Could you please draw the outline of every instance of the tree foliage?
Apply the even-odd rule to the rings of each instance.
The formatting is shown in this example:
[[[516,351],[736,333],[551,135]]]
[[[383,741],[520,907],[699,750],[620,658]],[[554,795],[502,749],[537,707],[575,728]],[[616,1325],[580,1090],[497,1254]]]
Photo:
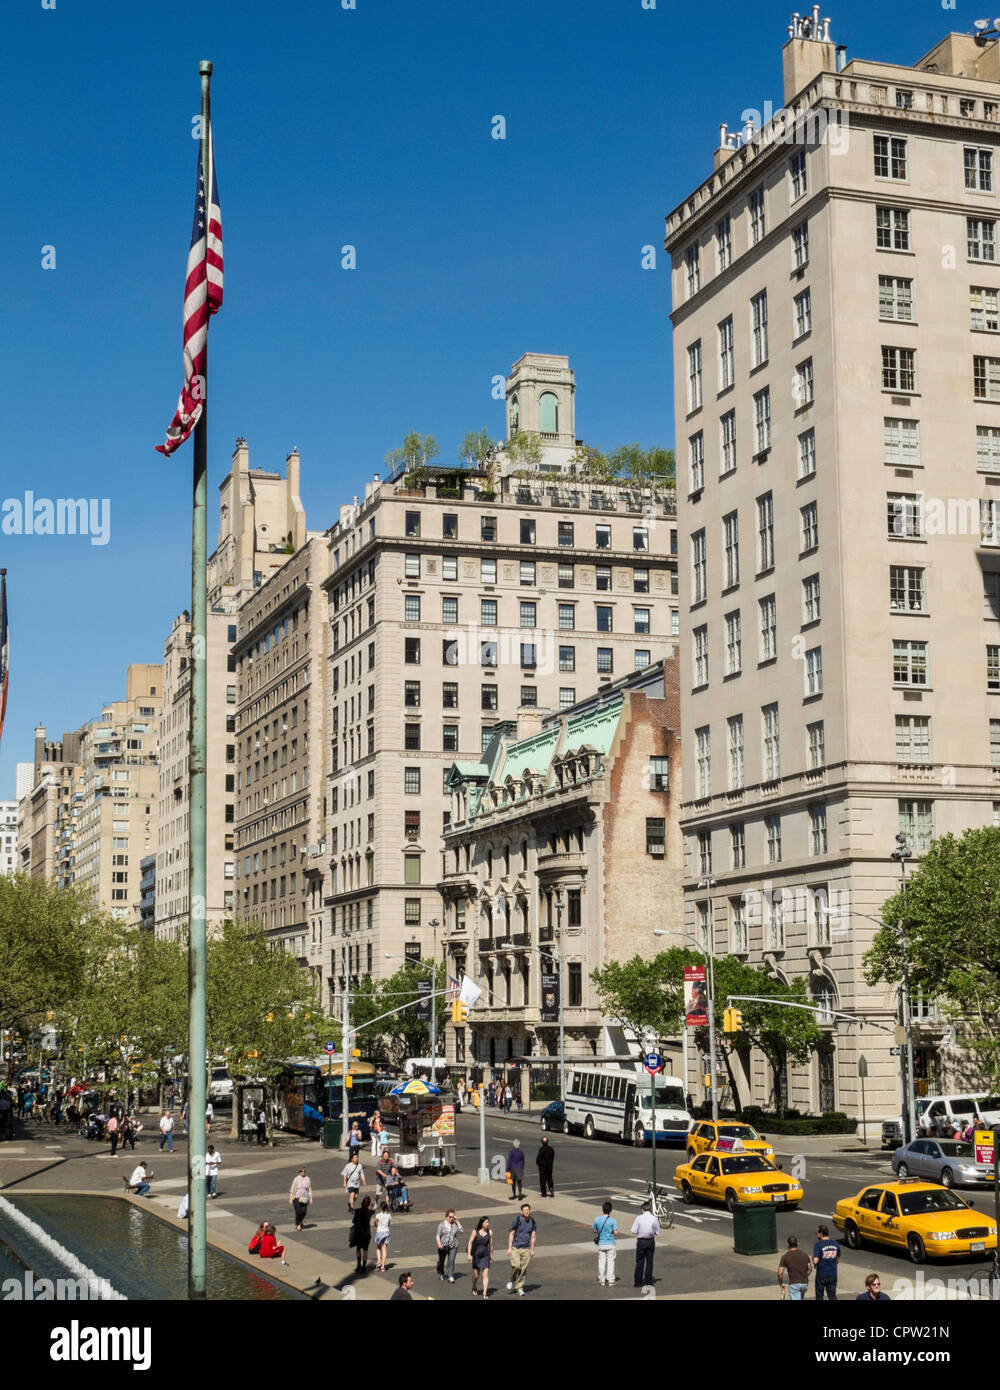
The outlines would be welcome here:
[[[427,467],[439,453],[439,447],[433,435],[421,435],[416,432],[410,432],[405,435],[402,446],[385,453],[385,463],[392,468],[402,465],[419,486],[425,478]]]
[[[750,965],[731,955],[714,961],[716,1046],[729,1071],[733,1096],[740,1099],[730,1064],[732,1051],[749,1045],[758,1047],[778,1071],[790,1060],[804,1063],[823,1036],[811,1013],[795,1008],[782,1007],[782,1003],[810,1004],[806,979],[798,976],[786,984],[772,977],[765,968]],[[683,1025],[684,967],[708,964],[705,956],[685,948],[672,948],[649,960],[636,956],[623,964],[613,962],[591,974],[605,1015],[619,1019],[639,1036],[648,1029],[661,1038],[677,1035]],[[743,1031],[734,1035],[722,1033],[723,1011],[730,996],[754,996],[774,999],[775,1003],[738,1003],[743,1015]],[[708,1049],[708,1029],[695,1029],[696,1045],[702,1050]]]
[[[538,435],[532,432],[522,430],[514,433],[503,445],[504,452],[517,469],[530,471],[537,468],[541,460],[542,450],[541,441]]]
[[[365,1057],[385,1057],[398,1069],[408,1056],[430,1056],[430,1025],[418,1019],[418,983],[431,978],[431,961],[426,961],[419,964],[409,962],[384,980],[375,983],[366,975],[359,989],[351,993],[350,1006],[351,1028],[359,1035],[355,1044]],[[443,1057],[443,1031],[446,1018],[447,997],[440,994],[437,1000],[438,1055]],[[434,990],[443,991],[448,983],[444,963],[437,963]],[[385,1019],[380,1017],[393,1010],[399,1010]]]
[[[940,1001],[956,1030],[956,1039],[967,1054],[965,1083],[980,1089],[994,1090],[1000,1086],[1000,829],[969,829],[960,837],[945,835],[934,842],[902,891],[887,900],[882,909],[883,924],[863,960],[867,984],[900,983],[903,973],[901,926],[905,927],[911,990]]]

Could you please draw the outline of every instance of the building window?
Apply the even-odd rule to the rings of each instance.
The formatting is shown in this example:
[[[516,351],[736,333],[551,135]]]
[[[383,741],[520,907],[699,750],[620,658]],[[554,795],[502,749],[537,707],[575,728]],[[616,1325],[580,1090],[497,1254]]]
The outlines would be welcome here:
[[[701,343],[700,340],[687,348],[688,364],[688,412],[693,412],[701,408],[703,400],[702,359]]]
[[[481,540],[487,542],[495,542],[497,533],[497,520],[495,516],[481,516],[480,520],[481,526]]]
[[[811,310],[811,290],[807,288],[793,298],[793,332],[796,340],[811,332],[812,327]]]
[[[902,800],[898,801],[898,817],[899,833],[905,837],[907,845],[917,854],[925,854],[930,848],[934,833],[933,824],[933,802],[928,800]]]
[[[405,664],[420,664],[420,638],[406,638],[404,641],[404,660]]]
[[[760,624],[760,662],[768,661],[776,658],[777,654],[776,631],[776,600],[773,594],[758,601]]]
[[[494,730],[493,726],[483,726],[481,729],[481,753],[485,754],[488,750],[494,738]]]
[[[559,668],[560,672],[571,672],[575,671],[575,647],[571,646],[559,646]]]
[[[572,707],[575,703],[575,688],[560,687],[559,692],[559,707],[561,711]]]
[[[606,647],[597,647],[597,672],[600,674],[609,674],[613,672],[613,649]]]
[[[457,752],[459,749],[459,726],[452,724],[446,724],[442,726],[442,749],[446,752]]]
[[[575,630],[575,604],[558,604],[558,626],[560,630]]]
[[[688,300],[700,290],[701,284],[700,259],[700,249],[697,242],[687,248],[685,254],[687,293]]]
[[[419,554],[406,554],[404,558],[404,575],[407,579],[411,578],[415,579],[420,577],[420,558]]]
[[[825,733],[823,721],[817,721],[807,725],[807,768],[812,771],[822,769],[825,765]]]
[[[451,682],[444,682],[442,685],[442,706],[446,709],[457,709],[459,705],[458,692],[459,688],[457,683]]]
[[[519,567],[519,582],[521,587],[533,587],[536,583],[536,561],[521,561]]]
[[[574,547],[574,523],[561,521],[558,522],[557,537],[559,547]]]
[[[777,703],[773,703],[761,708],[762,726],[762,777],[764,781],[778,780],[780,774],[780,739],[778,709]]]
[[[556,435],[558,431],[558,401],[556,395],[550,392],[545,392],[539,398],[539,430],[541,434]]]
[[[876,178],[905,181],[907,177],[907,142],[905,138],[875,135],[874,140],[874,172]]]
[[[812,405],[814,401],[814,384],[813,363],[811,358],[796,366],[796,378],[793,390],[796,408],[799,409]]]
[[[804,151],[798,151],[790,158],[789,169],[791,188],[791,200],[794,201],[803,196],[807,190],[806,156]]]
[[[724,588],[729,589],[738,586],[740,578],[739,554],[738,513],[734,511],[723,517],[724,547]]]
[[[458,518],[457,514],[450,514],[444,513],[442,516],[442,537],[445,539],[457,539],[458,535]]]
[[[735,954],[746,954],[748,950],[748,939],[747,920],[744,899],[740,897],[731,897],[729,901],[730,915],[730,931],[731,951]]]
[[[648,528],[644,526],[640,527],[633,527],[633,552],[647,552],[649,548],[648,535]]]
[[[822,694],[823,685],[822,676],[822,650],[819,646],[805,652],[805,666],[804,670],[806,698]]]
[[[876,210],[876,248],[899,251],[907,251],[911,250],[910,239],[910,210],[878,206]]]
[[[633,585],[633,592],[644,594],[648,594],[650,589],[649,576],[649,570],[645,568],[634,567],[632,571]]]
[[[419,538],[420,534],[420,512],[407,511],[405,514],[405,534],[407,538]]]
[[[992,401],[1000,400],[1000,358],[981,356],[974,356],[974,375],[973,380],[974,394],[977,399]]]
[[[801,270],[807,265],[809,257],[809,243],[808,222],[804,221],[793,229],[792,235],[793,239],[793,270]]]
[[[406,723],[404,726],[404,747],[408,750],[419,750],[421,746],[421,725],[413,723]]]
[[[535,544],[536,538],[536,522],[532,519],[520,519],[520,544]]]
[[[521,601],[519,605],[519,626],[522,628],[535,628],[536,624],[536,604],[532,601]]]
[[[998,292],[995,288],[981,287],[970,287],[970,325],[973,330],[993,332],[1000,332],[1000,306],[998,306]]]
[[[740,674],[742,667],[741,628],[741,615],[738,609],[725,615],[725,675],[730,676]]]
[[[700,431],[695,435],[689,438],[689,463],[690,491],[693,493],[701,491],[704,486],[704,433]]]
[[[716,222],[715,234],[717,271],[720,273],[730,266],[732,259],[731,220],[728,215]]]
[[[733,319],[730,315],[718,325],[719,382],[718,387],[719,391],[726,390],[734,384],[734,346]]]
[[[815,549],[818,545],[818,504],[813,501],[800,508],[801,536],[801,549],[802,553]]]
[[[1000,545],[1000,500],[992,498],[981,499],[980,506],[980,537],[983,545],[995,547]]]
[[[966,146],[964,150],[964,175],[966,188],[982,192],[993,192],[993,154],[990,148]]]
[[[537,707],[538,702],[537,693],[537,688],[532,685],[522,685],[520,689],[520,706],[523,708],[532,708]]]
[[[481,684],[481,710],[494,711],[498,709],[498,687],[494,684]]]
[[[480,665],[484,668],[496,668],[498,664],[498,642],[480,642]]]
[[[458,598],[454,596],[442,596],[442,622],[449,624],[456,624],[458,621]]]
[[[889,492],[887,496],[887,529],[889,537],[910,538],[919,538],[923,536],[922,494],[908,494]]]
[[[404,856],[404,883],[408,885],[420,884],[421,880],[421,856],[408,854]]]
[[[414,595],[404,595],[404,620],[408,622],[416,621],[420,621],[421,611],[421,601],[420,596]]]
[[[497,563],[495,558],[483,558],[481,561],[481,583],[485,585],[490,584],[495,584],[497,576]]]
[[[805,578],[802,582],[803,623],[808,624],[818,621],[821,616],[820,589],[820,576],[816,574]]]
[[[665,818],[647,818],[645,822],[646,828],[646,854],[657,857],[665,857]]]
[[[649,790],[656,792],[669,792],[669,757],[661,756],[651,756],[648,764],[649,776]]]
[[[741,822],[730,825],[730,864],[731,870],[737,870],[745,868],[746,862],[745,831],[744,824]]]
[[[774,568],[773,518],[773,495],[769,492],[757,499],[757,536],[758,542],[757,551],[758,573],[762,573]]]
[[[702,602],[707,596],[707,579],[706,534],[703,528],[691,536],[692,555],[692,603]]]
[[[458,579],[458,565],[457,556],[442,556],[442,579],[448,581],[454,581]]]
[[[755,369],[763,365],[768,359],[769,352],[768,339],[768,316],[767,291],[763,290],[750,300],[751,314],[751,369]]]
[[[989,619],[995,619],[1000,618],[1000,572],[987,570],[983,572],[984,590],[984,608],[983,617]]]
[[[727,721],[728,765],[729,791],[741,790],[744,785],[744,734],[743,715],[731,716]]]
[[[418,767],[406,767],[404,770],[404,794],[420,794],[421,788],[421,769]]]
[[[695,731],[696,739],[696,795],[700,800],[711,796],[711,753],[710,730],[708,726],[703,726]]]
[[[650,631],[650,608],[634,608],[634,633],[640,635],[649,635]]]
[[[919,421],[895,417],[884,417],[883,426],[883,434],[884,460],[886,464],[908,467],[920,466]]]
[[[906,763],[929,763],[931,759],[931,725],[929,716],[905,715],[895,715],[895,746],[897,762]]]
[[[970,260],[992,263],[997,261],[996,246],[996,220],[970,217],[967,221],[967,252]]]
[[[755,452],[759,456],[769,450],[771,443],[771,426],[770,395],[769,388],[765,388],[754,394]]]
[[[831,938],[828,888],[826,884],[809,885],[809,922],[812,942],[817,945],[828,947],[831,943]],[[814,854],[826,854],[826,822],[825,807],[810,808],[811,818],[815,812],[822,817],[822,849],[813,849]],[[821,1015],[813,1015],[821,1021],[832,1021],[832,1017],[827,1020]],[[817,990],[817,1001],[821,998]]]
[[[884,320],[912,322],[914,318],[913,279],[881,275],[878,280],[879,290],[879,317]]]
[[[498,619],[498,601],[493,599],[480,599],[480,623],[482,627],[496,627]]]
[[[750,245],[754,246],[760,243],[766,233],[765,208],[765,193],[762,185],[751,192],[748,197],[748,203],[750,227]]]
[[[404,812],[404,830],[405,838],[409,840],[418,840],[420,835],[420,810],[408,810]]]
[[[708,631],[707,626],[700,626],[692,632],[694,674],[694,687],[698,688],[708,684]]]
[[[892,643],[893,659],[893,682],[897,685],[925,687],[928,683],[927,642],[894,639]]]
[[[557,573],[557,579],[558,587],[562,589],[573,589],[575,584],[575,566],[571,563],[559,563]]]
[[[420,704],[420,682],[408,680],[404,682],[404,706],[411,708],[418,708]]]
[[[537,645],[534,643],[520,643],[520,663],[521,669],[534,670],[537,666]]]
[[[771,891],[766,890],[763,894],[766,917],[766,934],[767,948],[771,950],[784,950],[785,944],[782,889],[778,889]],[[778,830],[778,858],[780,861],[780,824]],[[768,820],[778,820],[776,816]]]
[[[765,816],[766,842],[766,858],[768,863],[775,863],[780,862],[782,857],[781,846],[781,819],[779,815]]]
[[[720,476],[725,475],[735,470],[737,464],[736,451],[736,418],[735,411],[729,411],[720,418]]]
[[[582,1007],[583,999],[582,974],[582,964],[578,962],[567,962],[567,986],[568,996],[567,1003],[568,1007]]]
[[[1000,471],[1000,428],[985,426],[977,426],[977,468],[981,471]]]
[[[611,549],[611,526],[604,524],[595,525],[595,548],[599,550]]]
[[[613,632],[613,606],[596,605],[596,630],[599,632]]]
[[[697,836],[699,873],[702,878],[708,878],[713,873],[712,845],[712,835],[711,830],[699,831]],[[708,926],[706,913],[704,921],[704,929],[703,939],[707,939],[707,930]],[[703,905],[707,908],[707,904]]]

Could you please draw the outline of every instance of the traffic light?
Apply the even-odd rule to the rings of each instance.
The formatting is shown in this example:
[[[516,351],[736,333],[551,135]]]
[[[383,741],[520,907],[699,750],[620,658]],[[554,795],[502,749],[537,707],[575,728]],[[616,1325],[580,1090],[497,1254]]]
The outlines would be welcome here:
[[[353,1085],[353,1078],[349,1072],[344,1079],[344,1084],[346,1089],[352,1089]]]
[[[454,1000],[452,1007],[452,1021],[454,1025],[463,1024],[468,1020],[469,1012],[469,1006],[460,1000]]]
[[[360,1058],[361,1054],[360,1049],[356,1048],[352,1048],[350,1055],[355,1058]]]
[[[742,1011],[733,1007],[728,1007],[724,1009],[723,1022],[723,1031],[727,1033],[735,1033],[743,1030],[743,1020]]]

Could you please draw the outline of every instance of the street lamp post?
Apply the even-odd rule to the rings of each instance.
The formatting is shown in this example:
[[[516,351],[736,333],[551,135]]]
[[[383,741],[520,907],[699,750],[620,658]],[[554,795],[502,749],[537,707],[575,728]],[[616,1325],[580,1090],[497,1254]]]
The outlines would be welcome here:
[[[431,1068],[430,1081],[432,1086],[436,1084],[437,1013],[436,966],[436,948],[437,930],[439,923],[438,919],[434,918],[428,923],[432,930],[433,943],[432,956],[431,999],[432,1012],[431,1019]]]
[[[902,911],[900,926],[903,971],[902,990],[903,1021],[905,1032],[906,1068],[905,1096],[907,1109],[906,1125],[904,1133],[908,1143],[916,1139],[916,1122],[911,1013],[908,952],[906,930],[906,860],[913,856],[903,833],[896,837],[897,849],[890,854],[892,859],[900,863],[901,877]]]
[[[560,1064],[560,1097],[564,1106],[566,1093],[565,1078],[565,1031],[564,1008],[564,948],[562,940],[563,893],[561,888],[556,888],[557,923],[556,934],[559,951],[558,959],[559,979],[559,1042]]]
[[[695,937],[685,934],[684,939],[693,943],[706,951],[709,1007],[708,1012],[709,1028],[710,1087],[713,1120],[718,1121],[718,1102],[716,1056],[714,956],[712,937],[711,904],[709,910],[709,933],[707,943],[699,943]],[[685,1066],[685,1090],[687,1085],[686,1062],[686,1019],[682,1019]],[[653,929],[654,936],[669,936],[673,934],[663,929]],[[700,881],[699,888],[714,886],[715,881],[710,879]]]

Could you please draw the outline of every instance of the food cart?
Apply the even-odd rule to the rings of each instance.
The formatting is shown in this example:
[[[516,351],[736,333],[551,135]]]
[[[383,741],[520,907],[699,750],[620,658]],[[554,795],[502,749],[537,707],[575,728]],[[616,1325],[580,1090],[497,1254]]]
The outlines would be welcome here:
[[[396,1151],[390,1155],[401,1173],[428,1171],[442,1175],[457,1168],[457,1149],[455,1135],[455,1100],[451,1092],[415,1079],[402,1084],[390,1092],[398,1108],[399,1135]]]

